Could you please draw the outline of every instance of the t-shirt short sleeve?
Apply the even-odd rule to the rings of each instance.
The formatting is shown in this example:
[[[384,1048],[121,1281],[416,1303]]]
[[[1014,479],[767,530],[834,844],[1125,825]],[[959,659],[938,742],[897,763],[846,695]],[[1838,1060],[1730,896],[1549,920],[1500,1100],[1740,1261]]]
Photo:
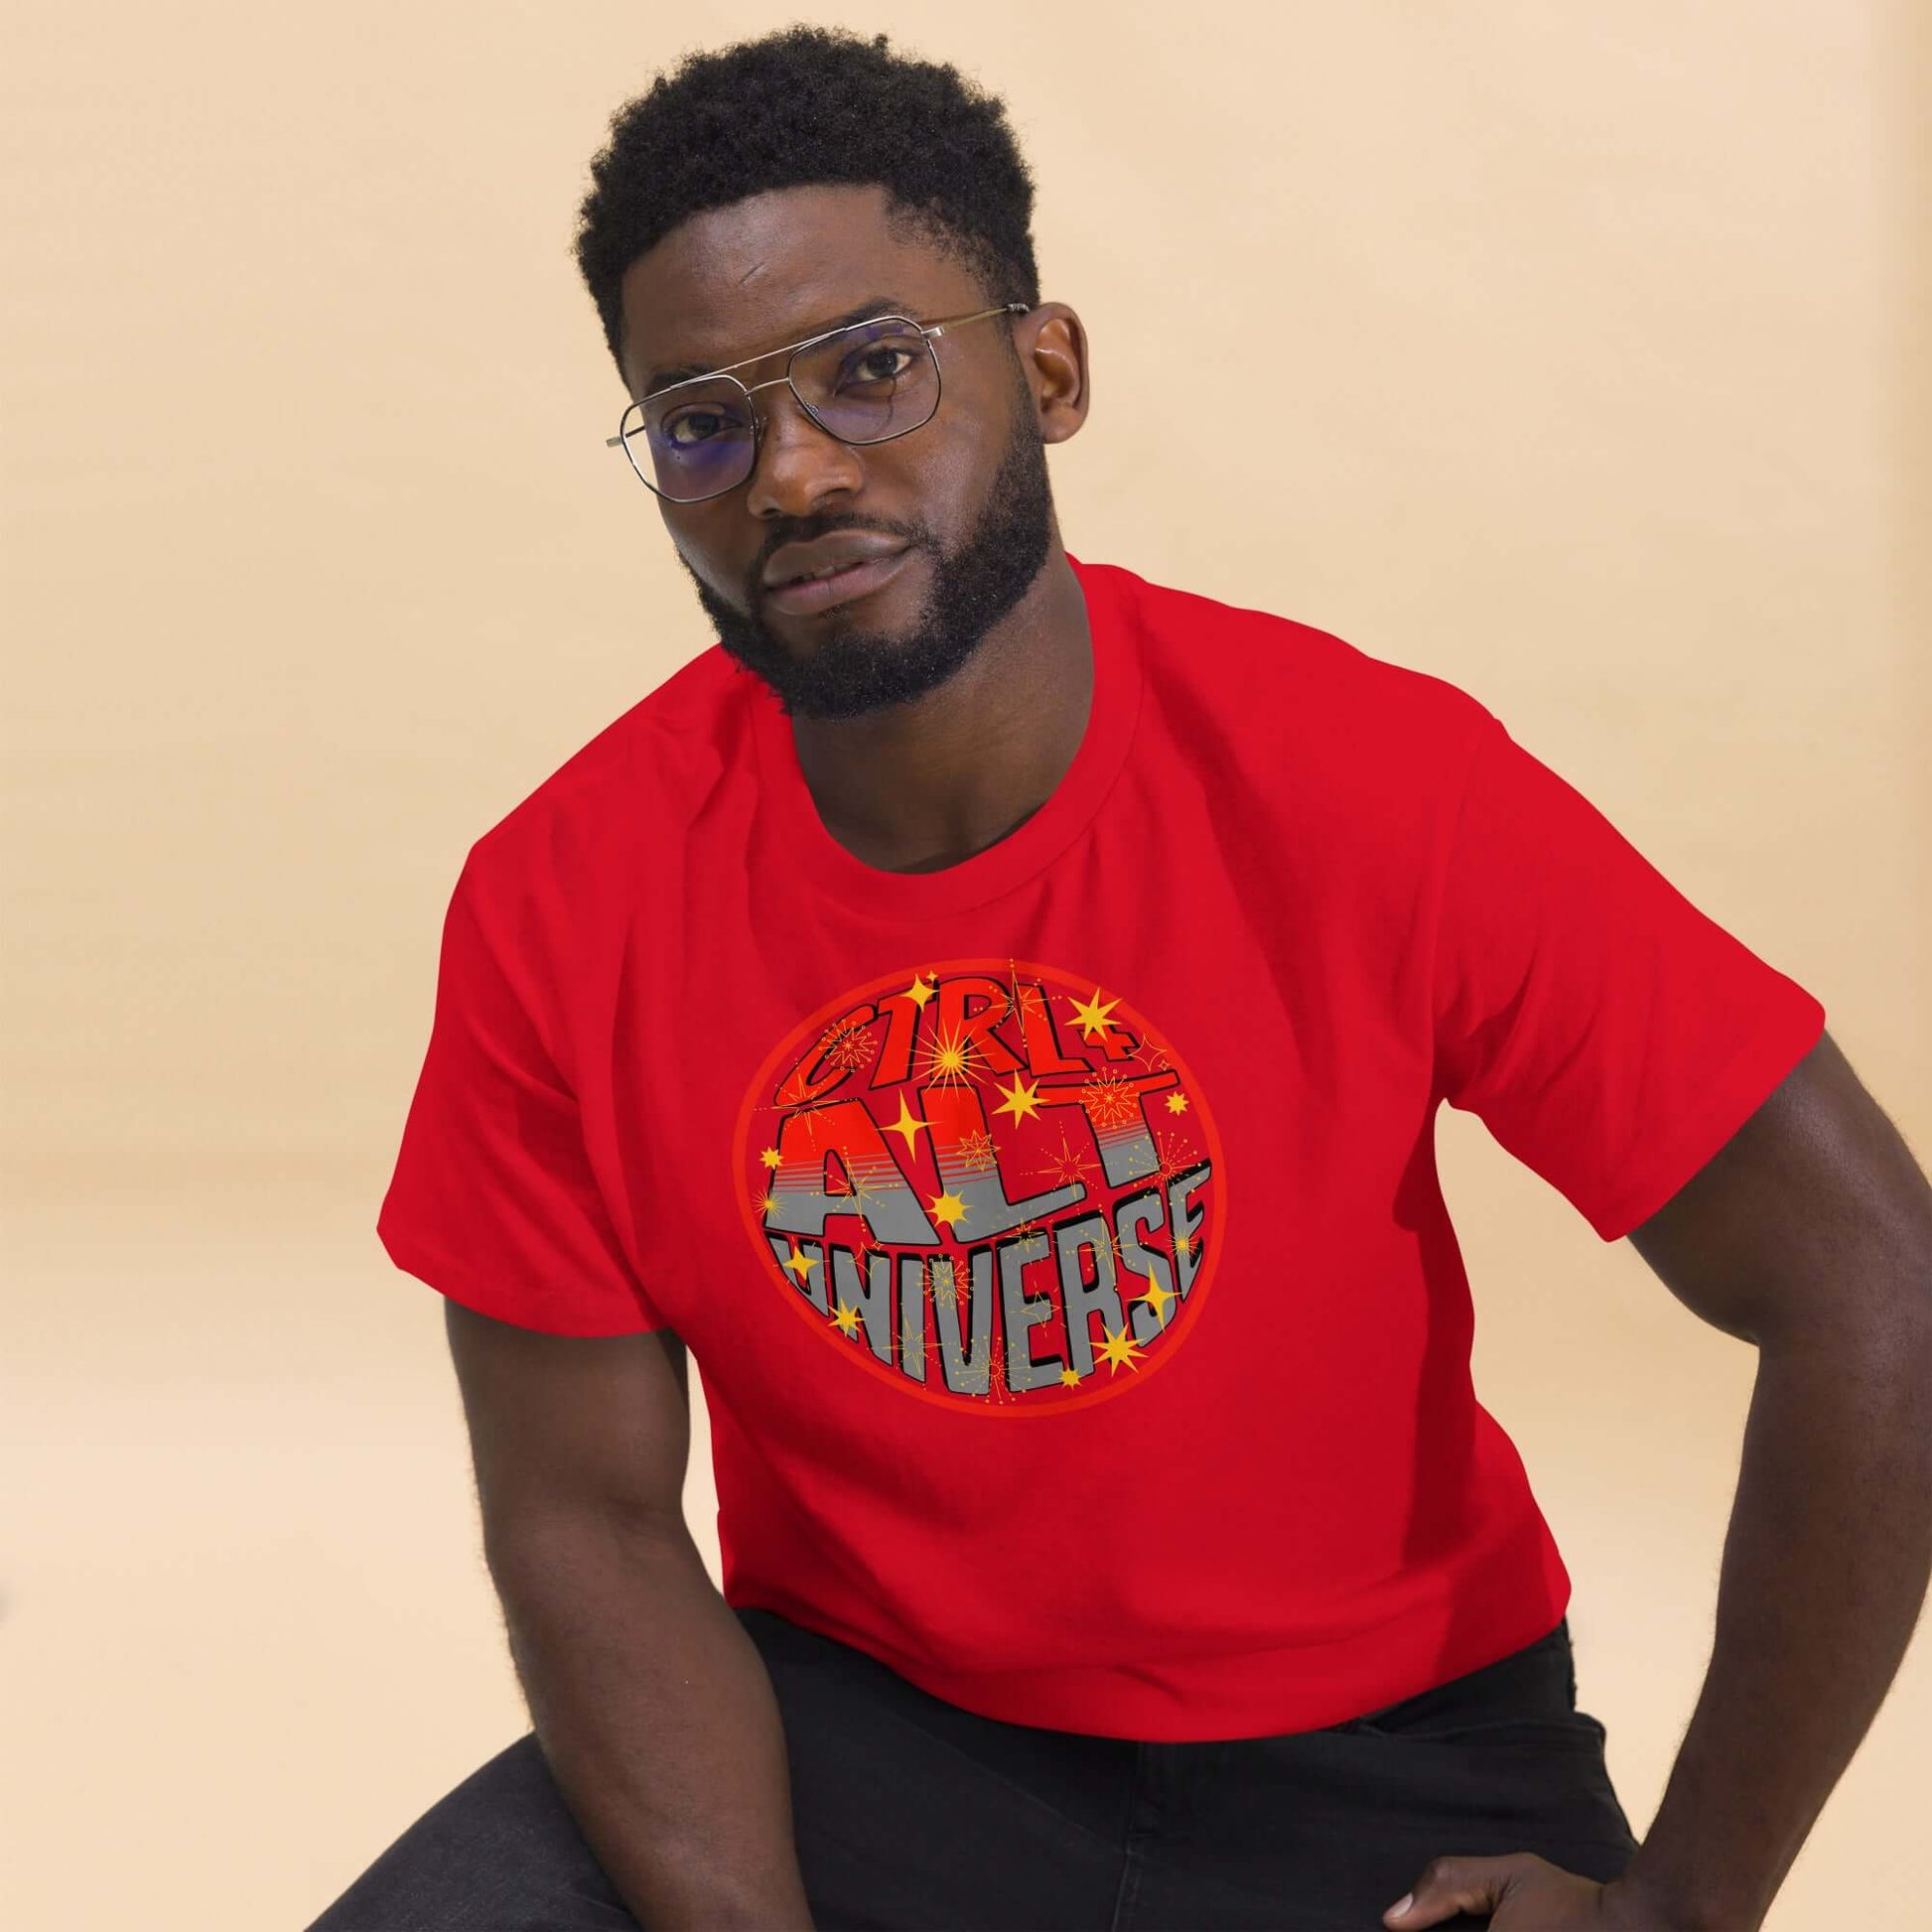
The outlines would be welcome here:
[[[1515,742],[1497,718],[1485,713],[1450,844],[1440,906],[1434,971],[1436,1083],[1451,1105],[1479,1116],[1497,1142],[1566,1196],[1605,1242],[1623,1237],[1663,1205],[1725,1144],[1823,1035],[1826,1011],[1812,994],[1759,957],[1681,894],[1573,786]]]
[[[480,914],[472,859],[456,885],[444,922],[431,1037],[408,1113],[395,1170],[377,1218],[377,1233],[394,1264],[467,1308],[515,1325],[562,1335],[605,1336],[664,1327],[622,1251],[587,1153],[579,1107],[515,986],[513,968]]]

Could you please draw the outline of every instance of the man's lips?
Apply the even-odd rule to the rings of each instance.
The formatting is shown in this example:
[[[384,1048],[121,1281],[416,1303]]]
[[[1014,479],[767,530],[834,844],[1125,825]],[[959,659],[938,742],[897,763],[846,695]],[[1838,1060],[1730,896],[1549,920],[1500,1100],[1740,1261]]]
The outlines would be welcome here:
[[[909,547],[879,557],[861,559],[833,570],[829,575],[813,577],[771,587],[765,591],[765,605],[781,614],[795,616],[811,615],[873,593],[896,577],[913,554]]]

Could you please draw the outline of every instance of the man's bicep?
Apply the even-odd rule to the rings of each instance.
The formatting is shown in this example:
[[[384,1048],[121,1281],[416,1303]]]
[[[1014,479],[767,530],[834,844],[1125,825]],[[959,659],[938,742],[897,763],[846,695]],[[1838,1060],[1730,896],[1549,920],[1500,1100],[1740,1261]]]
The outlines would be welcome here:
[[[1921,1325],[1932,1320],[1932,1187],[1902,1137],[1827,1032],[1737,1132],[1671,1199],[1630,1232],[1629,1239],[1649,1267],[1685,1306],[1715,1327],[1752,1342],[1831,1339],[1875,1322],[1882,1328],[1903,1317]]]
[[[504,1322],[451,1300],[446,1301],[446,1329],[469,1429],[486,1544],[548,1522],[595,1513],[613,1514],[645,1529],[681,1530],[690,1432],[684,1344],[668,1327],[621,1335],[591,1337],[550,1334]]]

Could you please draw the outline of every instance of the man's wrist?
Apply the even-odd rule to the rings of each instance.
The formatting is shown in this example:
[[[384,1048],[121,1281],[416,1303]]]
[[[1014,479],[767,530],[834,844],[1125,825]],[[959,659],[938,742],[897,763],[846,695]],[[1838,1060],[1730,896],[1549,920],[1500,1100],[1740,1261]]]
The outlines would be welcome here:
[[[1646,1862],[1642,1848],[1622,1872],[1606,1889],[1606,1923],[1619,1932],[1757,1932],[1767,1909],[1761,1900],[1746,1898],[1742,1888],[1714,1882],[1715,1873],[1683,1864],[1668,1869],[1660,1857]]]

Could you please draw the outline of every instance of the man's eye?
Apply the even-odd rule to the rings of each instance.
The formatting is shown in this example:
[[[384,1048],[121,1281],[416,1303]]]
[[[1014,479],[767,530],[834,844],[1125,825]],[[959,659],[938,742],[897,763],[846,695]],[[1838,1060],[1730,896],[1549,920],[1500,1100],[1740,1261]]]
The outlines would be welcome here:
[[[893,381],[902,376],[914,358],[911,351],[897,345],[883,345],[869,349],[855,358],[846,371],[847,382],[864,383]]]
[[[664,438],[675,447],[693,447],[723,432],[729,426],[721,411],[707,409],[686,411],[670,419],[663,427]]]

